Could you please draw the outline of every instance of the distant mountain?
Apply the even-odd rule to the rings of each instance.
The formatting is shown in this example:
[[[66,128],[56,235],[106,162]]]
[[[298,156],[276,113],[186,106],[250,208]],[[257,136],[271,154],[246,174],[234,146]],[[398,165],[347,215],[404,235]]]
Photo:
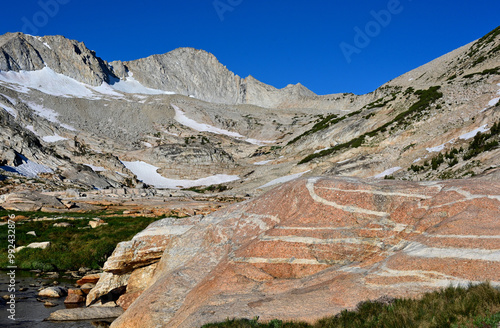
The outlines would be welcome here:
[[[62,36],[52,36],[36,37],[19,33],[8,33],[0,37],[0,70],[7,71],[33,71],[49,67],[56,72],[96,87],[104,83],[112,84],[117,83],[118,79],[125,80],[132,78],[146,87],[188,96],[211,102],[230,104],[251,104],[266,107],[276,107],[284,100],[299,99],[316,95],[300,84],[293,88],[289,86],[280,90],[260,82],[252,77],[243,79],[231,72],[217,60],[215,56],[205,51],[191,48],[179,48],[162,55],[155,55],[145,58],[127,62],[117,61],[109,63],[96,56],[95,52],[88,49],[84,43],[67,39]]]

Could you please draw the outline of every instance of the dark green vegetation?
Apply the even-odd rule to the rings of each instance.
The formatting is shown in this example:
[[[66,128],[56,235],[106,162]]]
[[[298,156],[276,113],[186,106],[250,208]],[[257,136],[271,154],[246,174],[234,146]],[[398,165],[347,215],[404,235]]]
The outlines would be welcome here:
[[[20,221],[16,223],[16,247],[29,245],[29,243],[51,241],[51,246],[45,250],[37,249],[24,249],[15,254],[15,264],[20,269],[38,269],[46,271],[61,270],[77,270],[81,267],[88,267],[94,269],[99,269],[111,254],[119,242],[129,240],[136,234],[145,228],[152,222],[162,218],[115,216],[109,218],[102,215],[111,213],[93,213],[89,214],[73,214],[71,221],[69,217],[54,221]],[[2,225],[0,229],[0,268],[5,268],[9,265],[7,255],[8,250],[7,225]],[[0,216],[5,216],[13,214],[25,216],[29,218],[46,217],[62,217],[58,215],[36,212],[26,212],[0,211]],[[90,219],[99,217],[109,224],[92,229],[88,224]],[[54,223],[60,223],[65,222],[71,223],[72,227],[53,227]],[[37,236],[27,235],[28,231],[35,231]]]
[[[369,104],[364,107],[365,109],[380,108],[385,106],[392,101],[396,99],[397,95],[397,93],[393,93],[391,94],[392,98],[385,101],[384,102],[384,98],[381,98]]]
[[[499,142],[496,137],[500,136],[500,122],[496,122],[491,128],[489,133],[479,133],[475,136],[473,140],[469,145],[467,152],[463,155],[463,159],[466,160],[470,159],[480,154],[480,153],[488,151],[494,148],[499,146]]]
[[[204,193],[208,192],[213,193],[217,193],[225,191],[231,189],[226,185],[218,184],[220,185],[212,185],[205,187],[195,187],[187,188],[186,190],[192,191],[198,193]]]
[[[500,45],[490,50],[486,53],[483,52],[480,56],[476,56],[480,50],[490,43],[494,42],[496,38],[500,35],[500,26],[499,26],[484,36],[475,43],[470,49],[468,53],[469,57],[476,57],[471,67],[473,67],[479,64],[494,55],[498,51],[500,50]]]
[[[424,162],[423,165],[413,165],[407,170],[417,173],[421,173],[439,169],[442,164],[446,164],[446,170],[438,177],[441,179],[457,178],[462,177],[450,171],[452,167],[458,164],[460,157],[466,161],[478,156],[478,155],[496,148],[499,146],[500,128],[500,121],[494,123],[488,133],[478,133],[469,143],[466,147],[453,148],[444,153],[440,153],[432,158],[429,164],[429,161]],[[463,176],[471,174],[471,171],[464,170],[465,174]]]
[[[325,129],[329,127],[342,121],[348,117],[350,117],[360,113],[362,111],[355,111],[357,112],[352,112],[348,114],[341,117],[339,117],[335,114],[331,114],[324,118],[320,116],[320,121],[315,124],[311,129],[305,132],[288,142],[288,145],[292,144],[296,142],[300,139],[306,136],[317,132]]]
[[[349,148],[356,148],[362,145],[366,137],[374,137],[380,132],[385,132],[390,126],[392,129],[401,128],[405,128],[412,122],[421,118],[429,112],[430,105],[440,99],[443,95],[439,90],[440,86],[435,86],[425,90],[417,90],[412,93],[416,94],[420,99],[408,109],[400,113],[394,119],[375,129],[349,141],[335,146],[317,153],[308,155],[297,164],[304,164],[316,158],[327,156],[341,150]],[[411,94],[412,90],[408,91],[404,94]],[[380,103],[378,100],[376,103]]]
[[[487,75],[500,74],[500,66],[498,67],[493,68],[489,69],[486,69],[480,72],[468,74],[463,77],[465,78],[471,78],[475,76],[476,75],[481,75],[479,76]]]
[[[391,301],[373,302],[369,301],[360,303],[355,311],[344,311],[335,316],[322,319],[311,325],[303,322],[283,322],[279,320],[274,320],[268,323],[259,323],[258,318],[251,320],[246,319],[236,320],[227,320],[226,322],[204,325],[203,328],[249,328],[253,327],[262,328],[352,328],[378,327],[391,328],[410,328],[414,327],[425,328],[440,328],[451,327],[456,328],[469,327],[496,328],[500,320],[500,291],[487,284],[483,284],[466,288],[459,288],[449,287],[443,290],[425,294],[420,300],[404,299],[398,299]]]

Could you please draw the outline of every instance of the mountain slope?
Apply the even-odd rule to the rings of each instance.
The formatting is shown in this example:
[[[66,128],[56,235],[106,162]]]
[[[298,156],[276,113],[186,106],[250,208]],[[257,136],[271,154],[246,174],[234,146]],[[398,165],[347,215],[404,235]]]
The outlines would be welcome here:
[[[201,50],[182,48],[167,53],[133,61],[106,63],[80,43],[60,36],[36,37],[16,33],[0,36],[0,105],[20,129],[33,132],[41,145],[54,149],[54,153],[77,164],[100,168],[96,174],[107,179],[109,185],[125,185],[136,177],[123,163],[139,161],[156,168],[157,177],[193,181],[218,175],[237,176],[238,180],[226,183],[226,194],[259,194],[275,183],[302,174],[348,175],[382,178],[386,176],[411,180],[457,178],[480,174],[497,166],[500,151],[496,145],[499,140],[495,124],[499,119],[499,28],[484,37],[401,76],[366,95],[338,94],[319,96],[299,84],[277,89],[250,77],[243,79],[231,72],[211,54]],[[21,151],[8,145],[0,154],[8,159],[11,150]],[[28,149],[23,156],[35,160]],[[473,139],[481,131],[480,140]]]

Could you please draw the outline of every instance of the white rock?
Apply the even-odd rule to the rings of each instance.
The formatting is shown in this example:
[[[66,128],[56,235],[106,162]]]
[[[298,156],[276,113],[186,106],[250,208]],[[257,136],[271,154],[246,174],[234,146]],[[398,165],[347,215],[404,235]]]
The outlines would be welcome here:
[[[48,297],[57,298],[62,297],[67,295],[67,289],[63,287],[57,286],[52,286],[54,287],[49,287],[42,290],[38,293],[38,296],[43,297]]]
[[[30,248],[45,249],[49,247],[51,243],[48,241],[46,242],[41,242],[31,243],[26,247]]]

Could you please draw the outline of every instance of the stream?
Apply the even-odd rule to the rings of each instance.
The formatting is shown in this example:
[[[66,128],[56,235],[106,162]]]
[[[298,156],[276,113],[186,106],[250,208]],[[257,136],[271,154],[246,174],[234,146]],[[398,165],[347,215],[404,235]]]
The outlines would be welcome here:
[[[3,295],[10,295],[9,288],[10,279],[8,275],[9,271],[0,270],[0,327],[21,327],[25,328],[29,327],[38,328],[76,328],[109,327],[108,323],[101,322],[81,321],[56,322],[44,321],[52,312],[66,308],[64,301],[65,297],[57,298],[39,298],[37,294],[40,287],[46,287],[53,286],[52,282],[57,279],[59,286],[63,286],[67,288],[74,288],[76,279],[72,280],[63,278],[51,279],[40,277],[36,277],[36,273],[22,270],[16,270],[15,298],[15,320],[9,319],[10,314],[9,311],[11,305],[6,303],[10,300],[4,300]],[[49,301],[57,305],[53,307],[46,307],[43,303]],[[42,299],[44,302],[37,301],[37,298]],[[28,288],[24,291],[19,291],[23,288]],[[48,286],[42,286],[44,282]]]

